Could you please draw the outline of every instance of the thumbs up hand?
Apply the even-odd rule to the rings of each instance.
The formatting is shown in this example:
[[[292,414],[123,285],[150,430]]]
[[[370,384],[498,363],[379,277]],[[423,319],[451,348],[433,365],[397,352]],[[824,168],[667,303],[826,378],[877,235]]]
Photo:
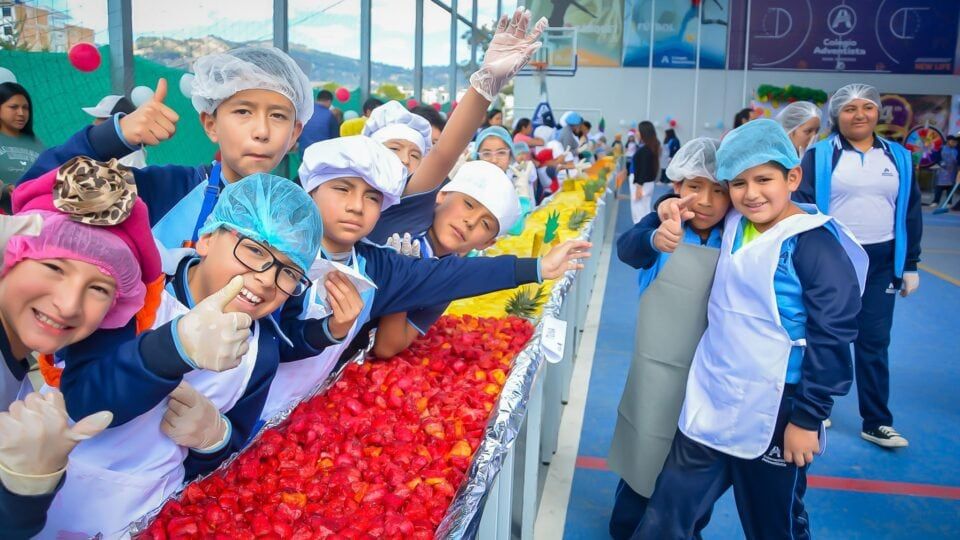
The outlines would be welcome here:
[[[0,412],[0,480],[9,491],[22,495],[40,495],[53,492],[65,470],[69,453],[80,441],[93,437],[108,427],[113,418],[112,413],[105,411],[88,416],[70,427],[62,394],[55,389],[45,394],[31,393],[22,401],[14,401],[7,412]]]
[[[252,318],[246,313],[224,313],[224,310],[243,288],[243,276],[235,276],[223,289],[205,299],[178,320],[174,329],[178,336],[183,350],[194,368],[220,372],[236,367],[249,349],[248,340],[251,334]]]
[[[119,122],[122,134],[127,143],[133,146],[140,145],[155,145],[172,137],[175,132],[175,125],[179,118],[178,114],[172,109],[163,103],[167,95],[167,79],[161,78],[158,82],[153,98],[139,107],[133,112],[122,117]]]
[[[662,203],[657,209],[661,217],[661,224],[655,233],[653,242],[655,247],[661,252],[668,253],[673,253],[682,241],[683,235],[683,222],[693,217],[694,213],[687,209],[687,205],[691,204],[697,195],[695,193],[681,199],[670,199]]]

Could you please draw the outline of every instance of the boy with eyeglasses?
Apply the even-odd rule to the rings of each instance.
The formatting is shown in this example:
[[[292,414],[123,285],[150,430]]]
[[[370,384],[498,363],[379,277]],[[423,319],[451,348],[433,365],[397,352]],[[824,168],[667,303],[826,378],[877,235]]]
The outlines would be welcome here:
[[[281,341],[287,340],[271,316],[291,296],[301,295],[311,283],[304,275],[319,250],[323,224],[311,199],[293,181],[258,173],[226,187],[201,231],[195,252],[183,251],[179,260],[166,261],[167,284],[151,331],[112,345],[96,333],[84,349],[101,353],[93,359],[64,354],[63,389],[82,384],[89,391],[72,393],[72,410],[91,408],[115,412],[114,427],[79,445],[71,456],[67,481],[52,505],[44,535],[77,534],[115,536],[132,521],[154,509],[186,480],[215,469],[225,458],[242,448],[256,429],[270,387],[283,356]],[[322,348],[337,337],[337,328],[323,324],[324,331],[312,336]]]

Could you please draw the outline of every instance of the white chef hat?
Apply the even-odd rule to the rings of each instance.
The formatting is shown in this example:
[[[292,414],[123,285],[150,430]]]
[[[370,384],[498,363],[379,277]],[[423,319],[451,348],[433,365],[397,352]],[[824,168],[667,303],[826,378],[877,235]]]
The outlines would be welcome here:
[[[391,139],[399,139],[409,141],[417,145],[423,154],[430,150],[432,143],[432,127],[426,119],[409,111],[397,101],[390,101],[374,109],[367,120],[362,133],[380,143],[384,143]]]
[[[512,182],[500,167],[485,161],[479,160],[464,163],[459,169],[451,181],[442,188],[440,192],[458,192],[469,196],[476,200],[497,218],[499,226],[498,236],[505,235],[513,226],[521,214],[520,201]]]
[[[539,138],[545,141],[545,142],[553,139],[556,132],[555,128],[549,127],[551,126],[542,125],[535,128],[534,133],[534,137]]]
[[[399,202],[405,186],[406,168],[395,154],[379,143],[368,137],[360,135],[326,140],[312,144],[304,152],[302,163],[298,171],[301,184],[308,194],[325,182],[344,177],[358,177],[383,194],[382,211]]]

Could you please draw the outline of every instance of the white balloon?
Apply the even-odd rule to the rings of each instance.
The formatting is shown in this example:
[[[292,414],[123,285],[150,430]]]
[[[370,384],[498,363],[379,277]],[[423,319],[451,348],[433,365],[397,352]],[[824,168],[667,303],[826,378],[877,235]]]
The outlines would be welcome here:
[[[625,120],[621,119],[620,121],[619,119],[619,125],[622,126],[626,126],[626,124],[627,124]]]
[[[357,118],[359,116],[357,112],[352,110],[349,110],[345,112],[343,116],[345,120],[349,120]]]
[[[10,82],[15,83],[17,82],[17,79],[13,72],[6,68],[0,67],[0,83]]]
[[[179,84],[179,88],[181,92],[184,96],[188,98],[192,97],[192,90],[193,82],[195,78],[194,74],[190,73],[185,73],[180,79]]]
[[[154,90],[146,86],[136,86],[131,92],[131,100],[136,107],[138,107],[149,101],[154,96]]]

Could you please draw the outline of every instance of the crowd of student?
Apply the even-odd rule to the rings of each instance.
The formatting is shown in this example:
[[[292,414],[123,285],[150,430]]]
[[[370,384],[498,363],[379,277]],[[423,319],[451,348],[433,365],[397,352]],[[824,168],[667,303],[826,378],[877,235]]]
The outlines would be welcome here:
[[[429,107],[412,111],[392,101],[341,123],[327,103],[316,103],[308,78],[289,56],[274,48],[242,48],[201,57],[195,64],[192,102],[219,158],[208,165],[137,166],[129,161],[140,149],[174,137],[179,116],[163,103],[167,84],[161,80],[153,100],[135,109],[123,99],[106,99],[88,112],[99,119],[56,147],[39,148],[11,194],[11,216],[0,217],[3,256],[0,280],[0,356],[0,519],[5,537],[116,536],[185,483],[212,470],[248,443],[264,422],[303,398],[372,337],[375,357],[392,357],[429,329],[452,300],[558,277],[589,256],[589,242],[564,242],[541,258],[467,257],[522,226],[525,215],[597,154],[628,155],[633,227],[617,241],[619,258],[640,271],[641,295],[634,357],[608,462],[621,477],[609,530],[615,538],[690,538],[700,535],[719,496],[733,485],[747,538],[809,537],[804,497],[808,467],[820,450],[834,399],[847,393],[856,375],[865,439],[885,447],[907,446],[889,411],[888,349],[895,291],[906,297],[919,287],[920,195],[907,151],[875,135],[880,95],[871,86],[851,85],[836,91],[828,106],[833,133],[818,142],[820,110],[810,103],[792,103],[774,120],[749,120],[719,140],[699,138],[680,145],[674,134],[660,149],[653,123],[640,122],[636,135],[608,144],[577,112],[566,113],[557,129],[518,119],[510,133],[491,102],[538,48],[545,19],[532,26],[528,10],[500,20],[481,67],[448,120]],[[299,141],[302,162],[295,182],[268,174]],[[653,183],[664,175],[676,193],[653,204]],[[36,354],[44,384],[36,393],[26,374]]]
[[[620,407],[608,464],[621,476],[609,526],[613,538],[699,538],[717,499],[732,486],[746,538],[810,538],[808,513],[803,501],[808,467],[821,452],[834,400],[848,393],[856,376],[864,439],[887,449],[907,446],[907,440],[894,429],[889,400],[888,350],[895,295],[908,296],[920,286],[917,271],[922,230],[919,192],[908,150],[875,134],[881,99],[874,87],[855,83],[839,89],[827,105],[832,132],[818,142],[821,110],[813,103],[793,102],[773,120],[748,120],[719,140],[704,138],[689,140],[672,157],[665,171],[675,190],[617,240],[619,259],[640,270],[640,296],[634,355]],[[640,125],[641,148],[654,147]],[[653,171],[637,166],[633,173],[653,179]]]

